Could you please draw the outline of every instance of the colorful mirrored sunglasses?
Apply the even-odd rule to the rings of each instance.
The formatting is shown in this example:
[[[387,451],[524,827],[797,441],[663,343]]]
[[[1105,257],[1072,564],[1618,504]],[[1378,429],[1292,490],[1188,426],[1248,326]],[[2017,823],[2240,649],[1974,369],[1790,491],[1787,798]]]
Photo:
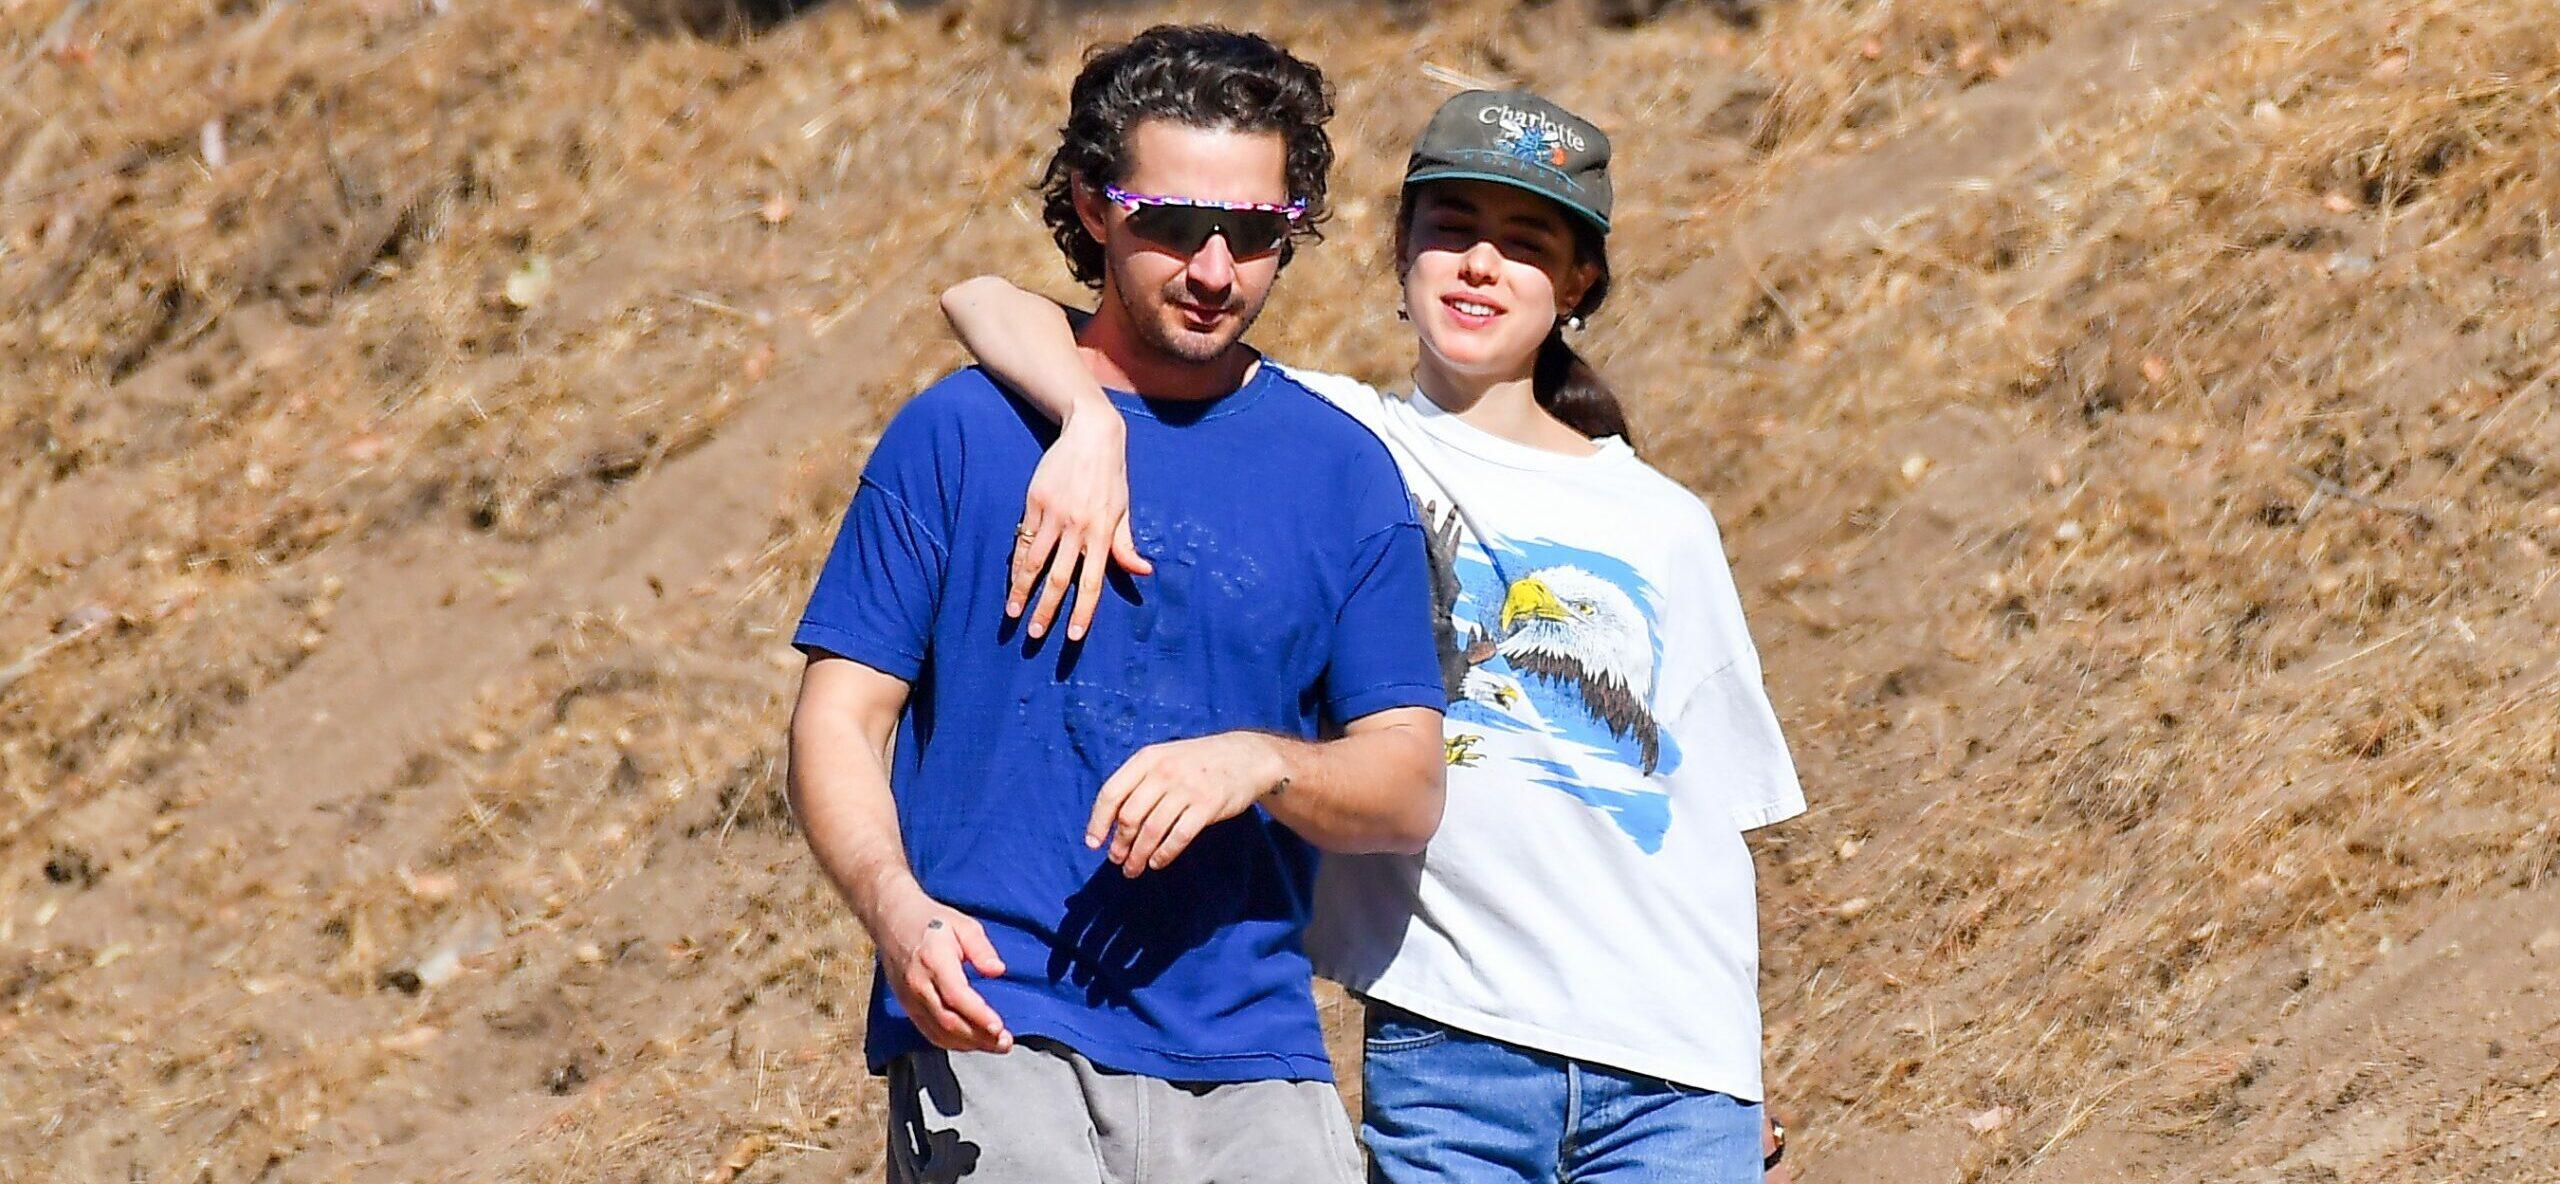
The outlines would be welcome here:
[[[1230,202],[1136,193],[1105,185],[1104,196],[1127,211],[1130,230],[1149,241],[1186,255],[1200,250],[1212,236],[1224,236],[1230,253],[1242,259],[1274,252],[1284,245],[1294,224],[1305,214],[1306,202],[1296,201],[1283,204]]]

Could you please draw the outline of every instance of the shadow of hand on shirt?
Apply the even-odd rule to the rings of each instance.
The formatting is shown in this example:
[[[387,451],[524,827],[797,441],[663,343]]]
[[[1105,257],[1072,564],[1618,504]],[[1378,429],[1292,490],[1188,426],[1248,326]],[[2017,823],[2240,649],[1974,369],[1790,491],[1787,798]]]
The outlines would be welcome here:
[[[1222,890],[1196,875],[1183,876],[1180,864],[1130,880],[1115,864],[1103,863],[1068,900],[1048,966],[1050,978],[1083,989],[1088,1006],[1136,1009],[1136,993],[1160,977],[1180,956],[1205,944],[1223,923],[1241,910],[1241,899],[1221,909],[1202,897]],[[1227,885],[1223,891],[1240,893],[1242,885]]]

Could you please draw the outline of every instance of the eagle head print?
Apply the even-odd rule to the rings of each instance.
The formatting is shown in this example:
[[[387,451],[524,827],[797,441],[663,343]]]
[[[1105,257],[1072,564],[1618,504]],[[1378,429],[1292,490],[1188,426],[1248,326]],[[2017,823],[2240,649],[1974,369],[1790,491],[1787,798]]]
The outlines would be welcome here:
[[[1670,824],[1672,795],[1662,777],[1685,764],[1676,734],[1659,723],[1654,704],[1664,654],[1656,623],[1659,595],[1642,572],[1622,557],[1549,539],[1486,535],[1454,508],[1427,500],[1421,506],[1430,535],[1440,651],[1452,734],[1449,757],[1453,769],[1481,769],[1471,776],[1554,790],[1597,811],[1647,855],[1660,851]]]
[[[1590,714],[1614,736],[1635,741],[1642,755],[1642,769],[1650,774],[1660,761],[1660,729],[1649,710],[1655,657],[1645,616],[1626,591],[1595,574],[1571,565],[1543,567],[1510,583],[1499,612],[1500,637],[1496,650],[1515,671],[1575,690]]]

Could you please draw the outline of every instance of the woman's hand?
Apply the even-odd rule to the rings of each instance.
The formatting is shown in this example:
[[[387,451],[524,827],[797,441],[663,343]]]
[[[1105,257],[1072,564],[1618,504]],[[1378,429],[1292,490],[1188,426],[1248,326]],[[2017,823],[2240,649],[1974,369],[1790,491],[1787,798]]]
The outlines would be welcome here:
[[[1074,325],[1081,315],[993,276],[979,276],[946,290],[939,303],[958,337],[988,372],[1061,429],[1034,472],[1011,559],[1006,616],[1020,619],[1029,608],[1028,631],[1033,639],[1047,635],[1072,585],[1077,591],[1068,625],[1069,641],[1083,639],[1098,609],[1109,563],[1136,575],[1152,574],[1152,566],[1136,550],[1129,527],[1125,424],[1079,352]]]
[[[1034,639],[1047,635],[1071,587],[1076,591],[1066,634],[1071,642],[1085,637],[1100,602],[1108,566],[1114,563],[1134,575],[1152,574],[1152,564],[1137,552],[1129,527],[1125,423],[1116,415],[1087,410],[1070,417],[1034,472],[1013,553],[1006,616],[1021,617],[1029,606],[1028,631]]]

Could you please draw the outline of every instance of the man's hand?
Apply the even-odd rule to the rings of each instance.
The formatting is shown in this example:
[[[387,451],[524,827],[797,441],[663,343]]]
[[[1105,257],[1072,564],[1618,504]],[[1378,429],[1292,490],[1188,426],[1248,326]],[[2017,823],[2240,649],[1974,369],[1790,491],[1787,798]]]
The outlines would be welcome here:
[[[1152,566],[1134,546],[1129,523],[1125,424],[1116,414],[1084,413],[1069,419],[1034,471],[1013,553],[1006,616],[1021,617],[1038,587],[1038,600],[1026,625],[1032,638],[1044,636],[1053,624],[1071,585],[1076,593],[1067,633],[1070,641],[1083,639],[1097,610],[1110,562],[1138,575],[1152,574]]]
[[[1264,795],[1284,788],[1289,777],[1286,763],[1269,738],[1251,732],[1230,732],[1148,746],[1135,754],[1102,786],[1088,823],[1087,847],[1100,848],[1107,837],[1110,841],[1109,861],[1120,865],[1128,878],[1169,865],[1207,826],[1242,813]]]
[[[935,1046],[952,1051],[1009,1052],[1014,1042],[1000,1017],[969,983],[968,967],[989,978],[1003,974],[1004,966],[977,920],[919,894],[877,919],[871,929],[888,985],[920,1032]]]

